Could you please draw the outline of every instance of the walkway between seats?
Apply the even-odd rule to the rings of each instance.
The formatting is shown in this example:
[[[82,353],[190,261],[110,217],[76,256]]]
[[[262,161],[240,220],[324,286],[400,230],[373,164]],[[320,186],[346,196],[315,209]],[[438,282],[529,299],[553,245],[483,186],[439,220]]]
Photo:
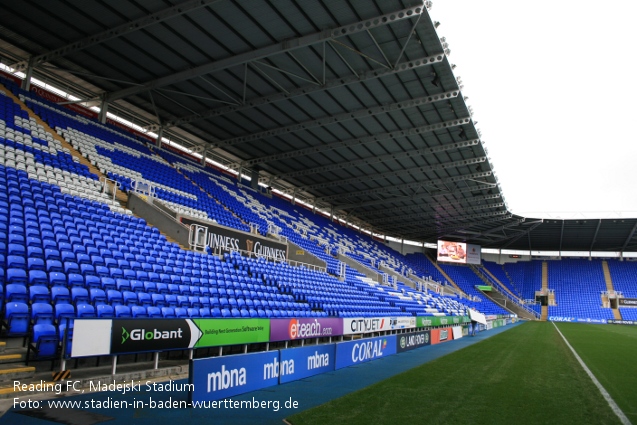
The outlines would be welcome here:
[[[146,391],[123,395],[119,392],[102,392],[55,399],[59,401],[80,401],[82,405],[93,402],[118,401],[125,401],[132,405],[134,400],[143,400],[147,405],[143,408],[65,409],[50,409],[44,407],[27,415],[16,413],[20,410],[12,409],[0,419],[0,424],[41,425],[50,425],[62,423],[72,425],[91,425],[103,422],[110,424],[123,424],[174,425],[195,420],[197,425],[210,424],[281,424],[283,419],[295,413],[314,407],[363,388],[496,335],[518,325],[514,324],[483,332],[474,337],[466,337],[446,343],[419,348],[414,350],[285,384],[233,397],[232,400],[241,400],[265,402],[271,401],[270,408],[235,409],[222,407],[214,409],[161,409],[148,407],[149,401],[178,401],[187,400],[187,393],[175,391],[164,392]],[[298,409],[285,408],[285,402],[291,400],[298,403]],[[275,401],[279,402],[280,410],[274,411]],[[186,384],[187,380],[179,380],[175,384]],[[47,401],[42,399],[42,405],[47,406]]]

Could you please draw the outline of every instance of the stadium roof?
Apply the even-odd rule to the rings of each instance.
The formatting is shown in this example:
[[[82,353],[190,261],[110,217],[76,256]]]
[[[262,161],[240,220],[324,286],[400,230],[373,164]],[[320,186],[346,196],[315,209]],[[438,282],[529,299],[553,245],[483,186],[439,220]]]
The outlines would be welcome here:
[[[172,138],[189,149],[220,159],[243,173],[259,170],[261,183],[285,189],[290,194],[373,231],[413,241],[432,242],[439,238],[461,240],[489,247],[528,250],[580,251],[637,251],[637,219],[599,220],[544,220],[520,217],[510,213],[462,92],[462,84],[454,73],[444,38],[440,39],[426,9],[432,3],[408,0],[323,0],[319,1],[221,0],[152,0],[141,2],[118,0],[52,0],[45,2],[27,0],[5,4],[0,19],[0,55],[4,63],[20,67],[93,103]]]

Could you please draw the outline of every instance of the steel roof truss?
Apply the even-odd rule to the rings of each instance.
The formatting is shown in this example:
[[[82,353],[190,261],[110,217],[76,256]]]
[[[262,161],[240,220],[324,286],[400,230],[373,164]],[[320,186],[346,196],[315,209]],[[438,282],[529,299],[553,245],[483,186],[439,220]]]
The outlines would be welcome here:
[[[433,186],[440,184],[462,181],[474,177],[484,177],[492,175],[491,170],[486,172],[482,172],[459,176],[450,177],[441,179],[410,183],[388,187],[384,187],[359,191],[351,192],[320,197],[317,197],[317,200],[327,202],[339,199],[360,196],[373,195],[395,191],[413,189],[424,185]]]
[[[245,99],[246,85],[246,78],[244,78],[244,99],[242,105],[217,108],[191,115],[182,117],[168,124],[171,126],[179,126],[188,123],[243,110],[251,109],[257,106],[270,104],[279,101],[296,97],[324,91],[331,89],[372,80],[385,76],[416,69],[420,67],[429,66],[443,61],[445,54],[438,54],[413,60],[403,64],[394,69],[379,69],[366,72],[360,75],[354,75],[331,79],[323,82],[320,86],[312,85],[289,89],[287,93],[271,94],[257,98],[251,99]]]
[[[186,80],[199,76],[219,71],[274,55],[284,53],[319,43],[323,41],[334,39],[396,22],[412,17],[423,12],[423,6],[417,6],[335,28],[279,42],[223,59],[221,59],[149,81],[138,87],[124,89],[109,93],[107,97],[109,101],[125,98],[148,90]]]
[[[96,34],[91,35],[48,52],[35,56],[32,63],[34,67],[53,60],[104,42],[112,39],[117,38],[144,28],[201,8],[211,5],[221,0],[189,0],[173,6],[106,30]]]
[[[412,128],[407,130],[401,130],[353,139],[343,140],[318,146],[314,146],[293,151],[281,153],[253,159],[245,162],[249,166],[285,159],[295,158],[321,152],[331,151],[340,148],[357,146],[375,142],[379,142],[390,139],[426,133],[446,128],[450,128],[470,122],[470,118],[461,118],[456,120],[430,125]]]
[[[457,161],[456,161],[428,166],[412,168],[378,174],[368,175],[357,177],[303,186],[298,187],[302,190],[320,189],[329,187],[338,186],[354,183],[362,183],[370,181],[385,179],[392,177],[397,177],[417,172],[425,173],[433,171],[460,167],[485,162],[487,158],[485,157],[480,157]]]

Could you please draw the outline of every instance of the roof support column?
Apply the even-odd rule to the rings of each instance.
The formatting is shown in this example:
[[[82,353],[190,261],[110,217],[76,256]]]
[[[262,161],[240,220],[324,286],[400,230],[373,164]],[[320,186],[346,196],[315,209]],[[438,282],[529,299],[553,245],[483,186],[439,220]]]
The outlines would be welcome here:
[[[239,182],[240,183],[241,183],[242,177],[242,173],[244,161],[239,164],[237,178]]]
[[[22,82],[21,87],[24,90],[29,91],[30,89],[31,80],[33,68],[34,61],[34,57],[30,57],[25,71],[25,77]]]
[[[102,101],[100,107],[100,111],[98,115],[98,121],[103,124],[107,123],[106,122],[108,110],[108,103],[107,101],[103,96]]]
[[[201,164],[204,168],[206,166],[207,156],[208,151],[207,150],[203,150],[202,153]]]
[[[162,141],[164,129],[163,126],[160,126],[157,132],[157,137],[155,143],[155,144],[157,148],[161,149],[162,145]]]
[[[258,191],[259,187],[259,181],[260,173],[258,168],[253,168],[251,171],[251,188],[257,191]]]

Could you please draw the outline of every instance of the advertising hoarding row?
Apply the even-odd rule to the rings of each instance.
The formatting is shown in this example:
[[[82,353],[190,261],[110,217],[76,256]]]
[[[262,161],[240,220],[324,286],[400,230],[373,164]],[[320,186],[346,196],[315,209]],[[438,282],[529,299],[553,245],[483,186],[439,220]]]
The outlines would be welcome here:
[[[262,352],[191,360],[190,365],[189,381],[193,389],[189,396],[191,403],[219,400],[256,390],[371,361],[399,353],[434,344],[438,344],[462,337],[462,325],[379,337],[360,339],[351,341]]]
[[[460,316],[426,316],[414,317],[353,318],[349,319],[333,318],[297,318],[283,319],[243,318],[157,319],[75,319],[74,330],[70,357],[85,357],[89,356],[190,349],[233,345],[306,339],[336,337],[344,335],[357,335],[375,332],[441,326],[466,323],[469,318]]]
[[[547,319],[548,321],[559,322],[581,323],[600,324],[608,324],[608,319],[586,318],[581,318],[561,316],[549,316]]]

